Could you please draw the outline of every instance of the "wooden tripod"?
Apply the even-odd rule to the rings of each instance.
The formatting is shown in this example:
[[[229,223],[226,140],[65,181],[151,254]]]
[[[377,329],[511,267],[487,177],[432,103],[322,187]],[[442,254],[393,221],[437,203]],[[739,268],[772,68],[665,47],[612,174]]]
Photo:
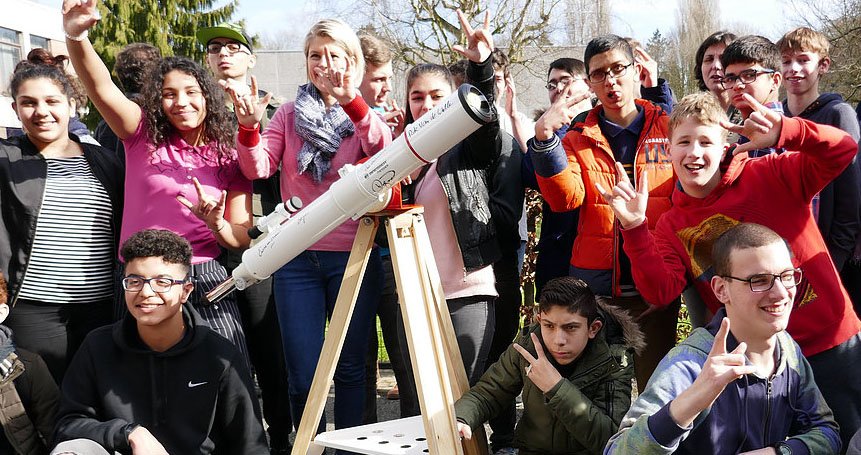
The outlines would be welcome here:
[[[432,251],[421,207],[378,213],[362,218],[355,238],[304,411],[291,455],[319,454],[327,446],[370,454],[415,453],[408,450],[392,452],[397,444],[387,445],[382,442],[370,449],[366,437],[348,437],[351,441],[334,444],[323,442],[322,433],[315,441],[314,434],[324,410],[330,386],[349,325],[378,226],[383,222],[387,233],[397,287],[422,416],[424,437],[414,439],[426,444],[427,452],[436,455],[482,455],[487,453],[486,438],[482,428],[475,432],[471,440],[461,443],[457,430],[453,404],[469,387]],[[402,419],[373,425],[377,428],[396,426],[400,422],[416,419]],[[415,449],[415,444],[402,444],[402,447]],[[361,432],[362,427],[356,427],[351,433]]]

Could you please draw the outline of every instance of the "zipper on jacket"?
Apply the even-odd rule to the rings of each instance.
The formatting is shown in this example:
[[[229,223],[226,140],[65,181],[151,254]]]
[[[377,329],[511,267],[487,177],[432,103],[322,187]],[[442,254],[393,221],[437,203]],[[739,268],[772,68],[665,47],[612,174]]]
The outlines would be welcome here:
[[[34,225],[33,230],[33,234],[29,248],[27,258],[27,262],[25,266],[24,272],[18,285],[13,299],[10,305],[13,309],[19,298],[21,287],[25,281],[31,260],[35,242],[36,228]],[[46,169],[45,187],[43,187],[42,195],[41,196],[39,210],[35,219],[36,226],[38,225],[38,219],[40,218],[44,205],[47,181],[47,162],[44,158],[40,158],[45,161]]]
[[[770,428],[771,401],[772,393],[772,387],[774,378],[774,374],[766,380],[766,410],[764,422],[764,426],[763,441],[768,441],[768,436]]]

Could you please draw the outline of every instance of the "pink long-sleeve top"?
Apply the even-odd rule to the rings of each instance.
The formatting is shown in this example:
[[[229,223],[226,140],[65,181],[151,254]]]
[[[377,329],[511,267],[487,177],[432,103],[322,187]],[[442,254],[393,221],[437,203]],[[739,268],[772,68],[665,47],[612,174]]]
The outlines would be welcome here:
[[[294,103],[290,102],[278,109],[260,138],[255,130],[240,129],[237,144],[240,167],[244,175],[250,179],[268,178],[281,166],[280,185],[282,198],[298,196],[306,206],[326,191],[339,178],[338,169],[347,164],[354,164],[364,157],[373,155],[392,142],[391,130],[378,114],[373,113],[361,97],[357,96],[343,108],[356,127],[353,135],[343,138],[340,146],[331,163],[331,167],[321,183],[315,183],[310,173],[298,174],[297,154],[304,143],[294,130],[295,118]],[[319,251],[350,251],[358,226],[356,221],[348,220],[308,249]]]

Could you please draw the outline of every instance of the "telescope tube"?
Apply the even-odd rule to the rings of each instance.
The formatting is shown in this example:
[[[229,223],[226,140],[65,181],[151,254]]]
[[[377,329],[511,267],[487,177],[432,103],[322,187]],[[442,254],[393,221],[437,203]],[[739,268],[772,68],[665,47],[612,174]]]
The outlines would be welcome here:
[[[243,253],[242,262],[232,273],[232,277],[220,284],[207,295],[207,300],[216,301],[234,289],[243,289],[269,277],[278,269],[350,218],[357,219],[380,202],[388,190],[415,170],[433,161],[482,126],[493,120],[496,114],[483,94],[473,86],[465,84],[412,124],[406,126],[404,133],[389,145],[364,162],[354,167],[330,186],[329,190],[295,214],[261,241]]]

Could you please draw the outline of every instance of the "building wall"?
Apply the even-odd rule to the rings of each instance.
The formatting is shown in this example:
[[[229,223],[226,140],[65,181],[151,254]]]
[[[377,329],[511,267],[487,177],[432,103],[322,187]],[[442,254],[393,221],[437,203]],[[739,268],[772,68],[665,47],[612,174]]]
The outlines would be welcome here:
[[[518,109],[532,119],[533,110],[546,108],[550,105],[545,87],[547,72],[550,62],[560,57],[583,58],[583,47],[554,47],[541,49],[536,48],[527,50],[532,57],[529,66],[515,65],[511,68],[518,94]],[[257,63],[253,71],[261,88],[270,92],[281,102],[293,100],[298,86],[307,82],[305,59],[302,51],[261,50],[257,52]],[[405,105],[405,89],[403,85],[408,68],[395,62],[395,78],[392,95],[400,107]]]
[[[54,54],[66,54],[65,38],[62,26],[62,17],[59,9],[27,0],[0,0],[0,60],[0,138],[6,138],[6,127],[20,127],[20,123],[11,107],[12,100],[8,90],[14,66],[27,55],[32,48],[46,46]]]

